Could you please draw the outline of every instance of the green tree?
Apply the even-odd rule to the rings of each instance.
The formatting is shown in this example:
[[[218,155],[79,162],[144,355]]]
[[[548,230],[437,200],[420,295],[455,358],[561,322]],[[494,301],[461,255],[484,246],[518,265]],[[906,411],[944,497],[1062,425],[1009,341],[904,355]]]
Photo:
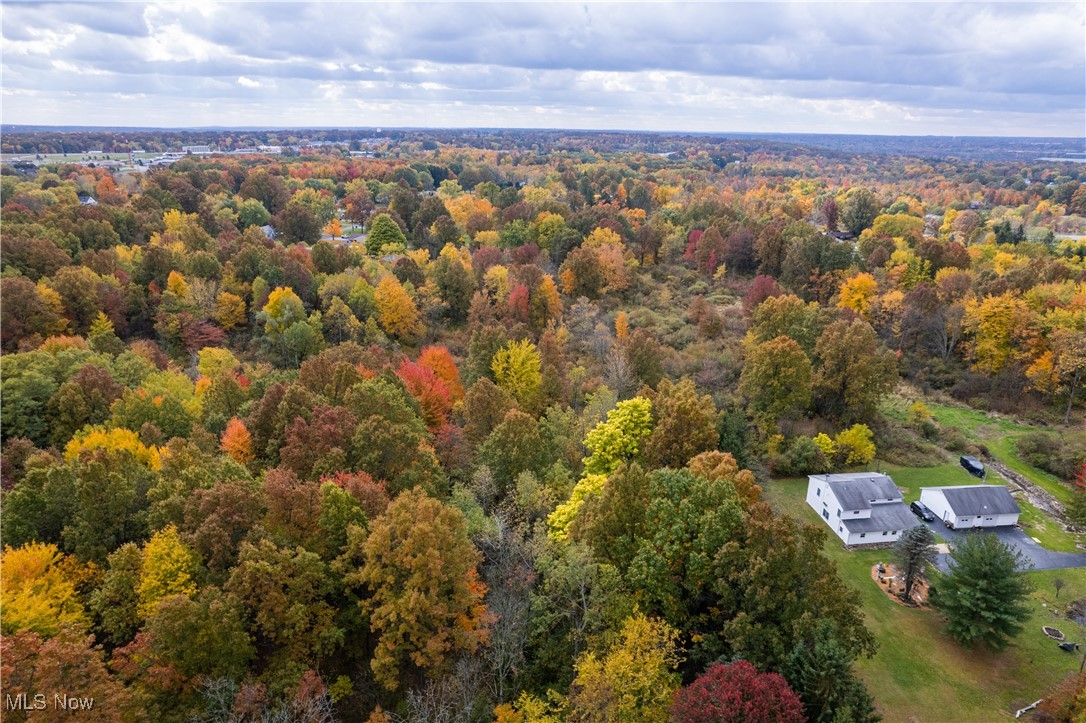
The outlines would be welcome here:
[[[89,607],[97,619],[97,629],[102,633],[99,637],[116,647],[130,642],[139,630],[142,621],[138,612],[139,596],[137,591],[141,577],[142,553],[135,543],[126,543],[109,555],[108,566],[100,585],[90,596]]]
[[[851,190],[846,197],[841,213],[840,221],[846,229],[855,235],[859,235],[864,230],[871,227],[879,212],[880,206],[873,193],[870,189],[863,187],[858,187]]]
[[[383,213],[374,217],[371,222],[366,239],[366,250],[373,257],[379,256],[383,247],[389,244],[406,246],[406,238],[403,232],[390,215]]]
[[[816,622],[813,630],[798,642],[782,671],[794,690],[800,695],[808,720],[814,723],[837,723],[841,721],[856,723],[874,723],[880,719],[875,710],[873,701],[862,680],[853,673],[852,657],[838,639],[833,623],[827,620]]]
[[[155,655],[172,665],[179,674],[190,680],[198,677],[239,679],[248,672],[248,666],[255,653],[250,637],[245,628],[241,605],[217,588],[211,587],[196,595],[175,594],[161,599],[146,626]]]
[[[332,651],[342,639],[343,631],[336,624],[336,611],[329,601],[333,588],[332,578],[326,565],[317,555],[302,548],[278,548],[271,540],[263,539],[255,543],[245,542],[224,589],[242,603],[248,629],[253,633],[258,649],[272,651],[272,664],[281,670],[297,664],[308,667],[313,659]]]
[[[614,566],[620,573],[625,574],[631,563],[642,538],[646,535],[646,510],[651,499],[648,473],[637,463],[621,465],[608,476],[601,493],[585,502],[571,526],[571,537],[587,542],[598,558]]]
[[[784,336],[779,336],[749,349],[741,372],[739,391],[750,400],[750,408],[757,414],[765,415],[774,422],[779,418],[791,416],[801,412],[808,406],[811,394],[811,364],[807,355],[794,339]]]
[[[935,563],[937,552],[934,533],[925,525],[917,525],[904,531],[894,546],[891,555],[895,565],[905,583],[905,589],[902,595],[902,600],[909,601],[916,581],[922,577],[926,571],[935,569]]]
[[[938,576],[930,597],[933,604],[948,617],[947,631],[962,644],[969,645],[979,640],[998,650],[1006,646],[1010,638],[1022,631],[1021,621],[1028,615],[1030,608],[1024,601],[1033,587],[1023,572],[1028,563],[1021,552],[1001,541],[993,533],[966,536],[962,541],[952,545],[948,574]]]
[[[465,519],[460,511],[428,496],[419,488],[401,494],[391,503],[385,515],[374,520],[364,546],[365,564],[353,579],[369,588],[373,596],[362,601],[363,609],[369,616],[371,630],[378,640],[371,666],[378,681],[389,690],[395,690],[402,681],[402,669],[409,664],[416,670],[433,671],[441,668],[450,656],[460,651],[473,652],[486,641],[488,614],[482,599],[487,589],[476,571],[481,558],[468,537]]]
[[[869,323],[860,319],[837,321],[825,329],[819,338],[815,350],[818,366],[812,384],[816,406],[827,416],[847,423],[864,422],[874,419],[880,399],[892,390],[897,383],[898,375],[896,358],[892,351],[879,349],[875,332]]]

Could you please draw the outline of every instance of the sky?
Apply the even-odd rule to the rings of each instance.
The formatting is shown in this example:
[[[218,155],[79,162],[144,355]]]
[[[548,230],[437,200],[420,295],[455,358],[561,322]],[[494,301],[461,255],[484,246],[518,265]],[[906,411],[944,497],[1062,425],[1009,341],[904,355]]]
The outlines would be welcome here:
[[[26,3],[3,0],[0,60],[0,120],[7,124],[183,127],[525,127],[720,132],[852,133],[910,135],[1084,136],[1086,127],[1086,3],[925,2],[583,3],[128,2]]]

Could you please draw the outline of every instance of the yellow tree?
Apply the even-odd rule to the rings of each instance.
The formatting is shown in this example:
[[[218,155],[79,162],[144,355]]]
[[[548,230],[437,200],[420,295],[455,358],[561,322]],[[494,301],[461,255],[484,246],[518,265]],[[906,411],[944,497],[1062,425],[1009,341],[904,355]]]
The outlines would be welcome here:
[[[576,662],[576,677],[571,688],[570,701],[574,719],[589,722],[622,721],[628,723],[654,723],[668,720],[673,697],[682,682],[676,670],[682,659],[679,646],[679,632],[663,621],[636,614],[626,620],[618,640],[600,657],[589,651]]]
[[[997,296],[989,296],[980,301],[971,300],[965,305],[964,328],[973,335],[970,349],[974,362],[974,369],[987,374],[996,374],[1017,358],[1017,341],[1027,334],[1032,326],[1032,315],[1026,303],[1020,298],[1008,292]]]
[[[196,578],[199,566],[198,557],[181,540],[176,527],[170,525],[153,536],[145,545],[142,551],[142,565],[139,585],[137,591],[139,598],[137,609],[142,618],[150,617],[161,600],[171,595],[182,594],[193,596],[197,590]]]
[[[224,291],[218,295],[216,306],[213,317],[223,329],[227,331],[245,324],[247,320],[245,301],[240,297],[232,293]]]
[[[865,318],[870,319],[872,303],[877,293],[878,285],[873,276],[867,273],[860,273],[843,282],[840,289],[840,297],[837,306],[841,308],[849,308]]]
[[[334,241],[337,236],[344,235],[341,224],[338,218],[334,218],[323,228],[323,233],[331,236]]]
[[[498,386],[513,396],[522,406],[530,408],[534,405],[539,388],[542,381],[540,356],[535,345],[527,340],[510,342],[494,355],[491,364]]]
[[[615,322],[615,330],[616,340],[623,341],[627,339],[629,335],[629,322],[627,313],[625,311],[621,311],[616,315]]]
[[[29,543],[16,549],[6,548],[0,558],[0,603],[3,609],[1,629],[6,636],[23,629],[45,636],[57,635],[62,626],[73,624],[82,630],[87,627],[88,621],[75,589],[74,583],[61,566],[64,557],[53,544]]]
[[[393,275],[389,274],[382,278],[375,290],[374,297],[379,324],[385,332],[406,341],[412,340],[420,330],[419,314],[414,302],[400,283]]]

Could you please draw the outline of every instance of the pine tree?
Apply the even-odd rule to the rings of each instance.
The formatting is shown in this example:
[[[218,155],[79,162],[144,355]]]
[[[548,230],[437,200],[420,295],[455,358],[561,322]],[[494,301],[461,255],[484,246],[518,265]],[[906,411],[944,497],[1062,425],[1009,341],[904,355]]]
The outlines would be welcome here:
[[[892,556],[896,567],[904,579],[905,587],[902,599],[908,601],[915,583],[923,574],[925,568],[933,569],[937,552],[935,545],[935,535],[926,525],[918,525],[903,532],[893,549]]]
[[[1023,603],[1032,586],[1022,572],[1026,562],[1021,552],[1000,541],[995,534],[970,535],[952,548],[950,573],[937,580],[937,587],[932,590],[931,600],[948,618],[947,631],[961,643],[968,645],[978,640],[986,642],[997,650],[1003,648],[1011,637],[1023,630],[1019,621],[1029,614],[1029,607]]]

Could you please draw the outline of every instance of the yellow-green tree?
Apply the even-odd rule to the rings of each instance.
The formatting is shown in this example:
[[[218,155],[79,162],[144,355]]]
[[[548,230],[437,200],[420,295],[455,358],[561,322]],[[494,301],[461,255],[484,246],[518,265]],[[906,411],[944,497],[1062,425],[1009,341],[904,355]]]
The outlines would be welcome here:
[[[837,455],[844,459],[846,465],[863,465],[873,461],[876,451],[876,447],[873,441],[873,432],[864,424],[856,424],[851,427],[838,433],[833,440]]]
[[[586,435],[585,445],[591,454],[584,460],[586,473],[607,475],[616,469],[618,465],[637,456],[643,441],[652,433],[652,403],[647,399],[640,396],[619,403],[608,414],[606,421],[600,422]]]
[[[527,340],[510,342],[495,354],[490,365],[498,385],[512,396],[526,409],[534,407],[542,379],[541,370],[541,359],[536,346]]]
[[[615,721],[634,723],[656,723],[669,720],[669,710],[675,693],[681,685],[681,679],[676,670],[682,659],[678,638],[680,633],[663,621],[636,614],[626,620],[618,640],[601,657],[589,651],[576,662],[576,677],[571,688],[570,701],[574,720],[601,723]]]
[[[265,332],[272,340],[280,340],[287,329],[294,323],[306,320],[306,316],[304,306],[300,298],[288,287],[278,287],[269,294],[268,300],[261,312],[261,317],[265,323]]]
[[[199,571],[199,561],[195,553],[183,543],[176,528],[171,525],[156,533],[145,545],[142,551],[142,565],[138,590],[139,599],[138,610],[141,617],[146,618],[153,613],[158,602],[170,595],[181,594],[193,596],[197,590],[196,578]]]
[[[64,625],[76,625],[81,631],[87,627],[88,621],[75,589],[75,585],[61,565],[64,557],[53,544],[29,543],[18,548],[6,548],[0,558],[0,602],[3,611],[1,628],[5,635],[24,630],[48,637],[56,635]]]

